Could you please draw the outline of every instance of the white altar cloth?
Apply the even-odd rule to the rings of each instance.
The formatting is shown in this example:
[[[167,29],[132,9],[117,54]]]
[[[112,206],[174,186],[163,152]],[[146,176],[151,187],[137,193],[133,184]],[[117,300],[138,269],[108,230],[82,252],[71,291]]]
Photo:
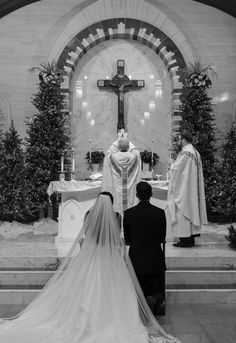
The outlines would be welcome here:
[[[90,189],[100,187],[101,189],[101,181],[81,181],[72,180],[68,181],[56,181],[50,182],[47,192],[50,197],[54,192],[64,193],[62,192],[71,192],[84,191]]]
[[[94,203],[94,202],[101,190],[102,180],[92,181],[80,181],[73,180],[69,181],[52,181],[49,185],[47,192],[50,197],[55,192],[61,193],[61,204],[59,205],[58,226],[58,235],[56,238],[56,243],[65,242],[73,242],[80,231],[82,227],[85,214]],[[151,199],[151,203],[165,210],[167,202],[168,181],[159,181],[151,180],[147,182],[152,186],[153,192],[153,196]],[[167,240],[173,240],[170,230],[168,217],[167,220]]]
[[[79,181],[73,180],[69,181],[54,181],[50,182],[47,192],[50,197],[54,192],[62,193],[67,192],[78,192],[90,190],[95,189],[95,193],[98,189],[100,192],[102,181],[100,180],[96,181],[92,180],[86,181]],[[168,182],[166,181],[161,181],[149,180],[151,181],[146,181],[152,186],[153,192],[153,196],[161,200],[167,200]]]

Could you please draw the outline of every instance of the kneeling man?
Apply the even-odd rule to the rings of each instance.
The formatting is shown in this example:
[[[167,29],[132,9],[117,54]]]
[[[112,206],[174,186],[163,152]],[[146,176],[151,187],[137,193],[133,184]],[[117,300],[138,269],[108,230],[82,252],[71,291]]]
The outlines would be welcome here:
[[[135,272],[144,294],[150,307],[155,314],[158,314],[157,309],[160,304],[164,302],[165,288],[165,269],[166,271],[165,257],[161,245],[165,241],[166,231],[166,219],[164,210],[161,209],[151,204],[150,199],[152,195],[152,187],[146,182],[142,181],[137,184],[137,197],[139,201],[138,205],[131,208],[125,211],[123,220],[124,234],[126,244],[130,246],[129,253]]]

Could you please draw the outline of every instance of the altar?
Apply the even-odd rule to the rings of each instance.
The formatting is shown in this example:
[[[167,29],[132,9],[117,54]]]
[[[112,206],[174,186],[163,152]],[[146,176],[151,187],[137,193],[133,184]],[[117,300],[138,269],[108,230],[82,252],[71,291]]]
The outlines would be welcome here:
[[[55,240],[55,244],[66,243],[72,243],[80,231],[82,227],[85,214],[94,203],[101,190],[102,180],[77,181],[73,179],[69,181],[52,181],[49,185],[47,192],[50,197],[54,192],[61,193],[61,202],[59,206],[58,225],[58,234]],[[151,180],[147,182],[152,186],[153,192],[153,196],[151,199],[151,203],[165,210],[167,197],[168,185],[168,181],[157,181]],[[166,213],[167,221],[167,240],[173,240],[167,215]]]

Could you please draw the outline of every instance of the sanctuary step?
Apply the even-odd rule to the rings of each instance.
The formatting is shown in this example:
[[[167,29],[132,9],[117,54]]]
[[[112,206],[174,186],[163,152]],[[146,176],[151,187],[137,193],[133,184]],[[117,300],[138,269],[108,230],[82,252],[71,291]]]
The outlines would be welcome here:
[[[197,303],[232,303],[236,304],[236,251],[228,247],[228,242],[224,239],[225,231],[214,226],[208,228],[206,232],[196,241],[196,246],[192,248],[175,248],[169,241],[166,245],[166,261],[167,265],[166,280],[166,304]],[[24,237],[17,240],[4,240],[0,241],[0,304],[11,305],[26,305],[33,300],[54,273],[54,270],[47,270],[46,265],[56,263],[58,258],[62,260],[70,247],[65,244],[63,249],[59,249],[55,246],[53,237],[41,237],[36,239],[30,236],[28,239]]]
[[[166,275],[166,285],[167,289],[192,288],[200,286],[203,288],[212,288],[212,284],[216,289],[216,287],[221,288],[224,286],[224,288],[230,288],[226,286],[235,287],[236,285],[236,270],[212,269],[207,269],[203,270],[199,269],[195,269],[189,270],[180,269],[178,270],[167,270]],[[21,270],[0,270],[0,289],[8,288],[12,289],[16,289],[23,288],[21,289],[34,288],[42,288],[47,281],[51,278],[55,271],[41,270]]]
[[[236,266],[232,264],[232,258],[223,257],[221,266],[216,266],[215,262],[212,258],[198,259],[192,257],[192,266],[183,267],[181,259],[171,256],[167,256],[167,265],[171,266],[166,273],[166,300],[167,304],[180,303],[236,303]],[[22,259],[18,260],[18,266],[16,267],[16,260],[9,258],[1,258],[1,265],[5,264],[5,268],[0,268],[0,304],[27,304],[32,301],[35,296],[40,292],[46,282],[51,278],[55,271],[51,270],[46,270],[46,263],[56,263],[56,258],[52,259],[46,257],[38,259],[32,258]],[[205,267],[212,262],[213,266]],[[189,257],[188,259],[188,265],[190,265]],[[169,253],[167,246],[167,254]],[[6,267],[9,264],[9,268]]]
[[[185,271],[181,270],[173,272],[171,271],[167,271],[166,276],[166,300],[167,304],[180,303],[236,303],[236,271],[229,271],[226,275],[225,271],[214,271],[214,275],[211,270],[205,271],[204,275],[201,271]],[[54,274],[51,272],[40,271],[36,272],[30,271],[29,272],[15,271],[11,272],[0,272],[1,283],[0,288],[0,304],[27,304],[33,300],[43,287],[46,281]],[[195,278],[190,279],[194,272]],[[227,274],[227,280],[225,277]]]

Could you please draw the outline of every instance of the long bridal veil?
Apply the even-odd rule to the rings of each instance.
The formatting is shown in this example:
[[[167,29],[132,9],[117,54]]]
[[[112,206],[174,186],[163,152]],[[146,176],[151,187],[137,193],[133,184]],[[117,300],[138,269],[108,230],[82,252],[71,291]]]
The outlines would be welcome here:
[[[105,195],[100,195],[86,217],[81,231],[63,262],[55,274],[48,282],[42,291],[25,310],[15,317],[3,321],[0,325],[0,343],[7,343],[122,343],[146,343],[150,341],[159,343],[179,342],[176,338],[166,334],[152,314],[145,300],[136,277],[129,258],[125,252],[126,248],[120,237],[120,230],[118,221],[112,207],[111,198]]]

